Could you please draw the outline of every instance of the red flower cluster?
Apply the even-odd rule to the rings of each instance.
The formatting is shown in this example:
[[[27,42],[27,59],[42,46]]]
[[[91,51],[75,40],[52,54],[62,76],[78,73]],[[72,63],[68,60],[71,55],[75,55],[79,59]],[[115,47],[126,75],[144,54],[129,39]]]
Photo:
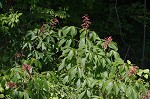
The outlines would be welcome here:
[[[105,50],[107,48],[109,44],[112,40],[112,36],[109,36],[108,39],[107,37],[103,47]]]
[[[82,26],[81,24],[82,28],[89,28],[89,25],[92,23],[88,20],[90,20],[88,15],[87,14],[82,17],[83,19],[83,23]]]
[[[30,75],[32,73],[32,69],[30,65],[24,64],[22,67],[23,70],[27,70],[27,71]]]
[[[132,74],[136,74],[136,69],[139,68],[138,66],[134,66],[129,70],[128,75],[129,76]]]
[[[58,22],[59,24],[59,20],[56,18],[55,18],[51,21],[53,22],[49,25],[53,28]]]
[[[24,53],[23,55],[23,51],[22,49],[21,53],[17,52],[14,54],[15,59],[22,57],[25,57]]]
[[[7,85],[9,88],[13,88],[16,87],[16,83],[12,82],[8,82]]]
[[[42,22],[42,27],[40,28],[40,32],[44,32],[45,30],[45,26],[46,26],[45,22]]]

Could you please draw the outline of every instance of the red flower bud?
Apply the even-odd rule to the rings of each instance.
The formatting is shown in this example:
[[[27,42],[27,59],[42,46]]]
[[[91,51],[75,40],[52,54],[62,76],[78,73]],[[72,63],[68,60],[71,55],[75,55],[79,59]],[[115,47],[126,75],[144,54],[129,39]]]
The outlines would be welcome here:
[[[12,88],[16,87],[16,83],[12,82],[8,82],[7,85],[8,87]]]
[[[112,40],[112,36],[109,36],[108,39],[107,37],[103,47],[105,50],[107,48],[109,44]]]

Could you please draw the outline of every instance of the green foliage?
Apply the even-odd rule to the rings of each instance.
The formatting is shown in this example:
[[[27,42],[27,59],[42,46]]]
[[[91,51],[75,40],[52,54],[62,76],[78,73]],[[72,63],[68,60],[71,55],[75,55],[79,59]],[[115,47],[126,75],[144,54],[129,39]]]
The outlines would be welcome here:
[[[13,99],[72,99],[76,98],[81,99],[141,99],[142,96],[145,96],[149,86],[149,82],[148,82],[150,74],[149,69],[139,69],[135,66],[128,60],[126,64],[118,52],[117,44],[113,41],[111,36],[105,39],[101,39],[97,33],[86,28],[81,29],[77,27],[73,26],[66,26],[61,28],[61,22],[55,22],[59,24],[56,25],[53,18],[60,18],[60,20],[68,18],[68,13],[72,12],[71,8],[76,8],[76,5],[71,6],[70,1],[63,3],[65,2],[60,0],[52,1],[43,1],[42,4],[40,0],[27,0],[23,1],[17,0],[11,2],[7,0],[7,2],[0,2],[0,8],[4,8],[4,12],[0,16],[0,33],[2,40],[0,50],[0,98]],[[102,26],[100,27],[96,23],[92,26],[97,25],[98,31],[99,29],[103,32],[108,29],[108,33],[109,32],[119,33],[114,29],[119,26],[115,18],[111,17],[110,19],[99,23]],[[75,4],[79,4],[77,7],[83,7],[82,5],[90,6],[90,8],[84,8],[93,11],[97,6],[92,6],[97,0],[87,1],[83,0],[78,3],[78,1],[72,1],[71,3]],[[140,20],[131,10],[136,11],[136,8],[140,6],[136,4],[131,7],[125,10],[133,16],[129,17],[137,22],[142,23],[144,19]],[[65,24],[69,24],[73,22],[80,23],[79,19],[75,19],[75,17],[84,12],[84,11],[78,9],[72,13],[74,17],[70,17],[72,21],[64,21]],[[131,31],[127,23],[123,27],[124,30]],[[102,5],[102,0],[95,5],[101,5],[99,9],[103,9],[105,5]],[[122,15],[120,19],[126,23],[126,20],[121,19],[126,19],[126,15]],[[108,9],[102,10],[103,14],[107,13]],[[140,15],[144,12],[139,13],[139,9],[136,13]],[[57,8],[56,5],[61,5],[61,7]],[[109,22],[113,24],[106,25]]]
[[[62,32],[61,39],[59,43],[62,50],[62,54],[60,57],[62,58],[62,62],[61,62],[58,70],[61,71],[61,77],[65,78],[63,80],[64,84],[70,84],[73,86],[76,84],[77,89],[82,90],[78,94],[84,92],[84,97],[88,97],[101,96],[107,98],[111,98],[113,99],[119,97],[117,98],[122,98],[124,97],[129,98],[133,97],[133,99],[140,98],[140,94],[147,89],[143,89],[140,87],[144,85],[140,82],[142,82],[140,79],[136,81],[136,77],[131,77],[128,75],[129,65],[122,60],[119,55],[117,51],[117,47],[115,43],[111,41],[111,42],[106,50],[103,47],[105,43],[105,40],[99,38],[95,32],[84,29],[79,30],[74,27],[63,27]],[[80,40],[76,39],[76,35],[72,36],[72,34],[80,34],[79,39]],[[66,43],[62,44],[62,40],[66,40]]]
[[[16,25],[19,21],[19,17],[23,14],[21,13],[15,12],[17,13],[6,14],[2,14],[0,15],[1,29],[5,31],[8,31],[9,27],[13,28],[14,26],[15,28],[15,23]]]
[[[1,86],[0,88],[2,93],[1,97],[11,98],[40,99],[44,99],[48,98],[52,99],[63,98],[80,98],[78,99],[87,98],[93,98],[97,99],[101,98],[108,99],[121,98],[136,99],[140,99],[141,95],[146,94],[147,84],[141,79],[137,79],[136,75],[132,71],[130,76],[130,67],[132,66],[131,62],[124,63],[124,62],[120,57],[117,51],[118,49],[115,42],[111,41],[110,42],[105,49],[104,46],[108,40],[100,39],[99,37],[95,32],[87,29],[79,29],[73,26],[66,26],[56,31],[50,29],[47,24],[44,32],[40,32],[40,29],[36,29],[28,32],[24,39],[24,43],[22,47],[29,50],[28,53],[28,60],[22,60],[21,65],[17,64],[12,68],[6,71],[3,69],[1,70],[2,72],[0,80],[1,80]],[[37,71],[45,65],[49,68],[49,63],[52,63],[56,69],[52,71],[43,71],[40,73]],[[54,50],[55,51],[61,53],[59,56],[55,56]],[[147,73],[149,70],[143,70],[142,73]],[[58,63],[53,64],[55,60]],[[47,58],[51,58],[47,60]]]

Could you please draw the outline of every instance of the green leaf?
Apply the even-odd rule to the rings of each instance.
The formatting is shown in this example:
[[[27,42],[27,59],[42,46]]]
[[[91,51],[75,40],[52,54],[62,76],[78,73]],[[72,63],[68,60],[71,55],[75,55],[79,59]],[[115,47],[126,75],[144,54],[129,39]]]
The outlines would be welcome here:
[[[124,69],[124,66],[122,65],[120,66],[119,67],[119,73],[121,74]]]
[[[126,95],[128,98],[131,97],[132,89],[133,88],[129,86],[126,91]]]
[[[71,38],[70,40],[68,40],[66,41],[66,45],[64,46],[69,47],[70,47],[70,46],[72,42]]]
[[[49,91],[49,88],[48,83],[45,79],[43,84],[46,91]]]
[[[0,84],[1,82],[0,86],[5,87],[6,81],[6,79],[4,78],[2,78]]]
[[[120,58],[120,56],[118,52],[114,51],[113,50],[113,54],[115,59]]]
[[[5,95],[4,97],[4,94],[0,94],[0,99],[4,99]]]
[[[71,63],[69,63],[66,67],[66,68],[68,71],[71,67]]]
[[[131,62],[128,60],[127,61],[127,62],[130,66]]]
[[[113,87],[113,81],[110,80],[106,82],[105,88],[107,92],[107,94],[111,94],[110,93]]]
[[[67,26],[63,28],[62,27],[62,31],[64,35],[67,35],[70,31],[71,27],[67,27]]]
[[[39,41],[39,45],[38,43],[37,48],[38,50],[42,45],[42,41]]]
[[[81,87],[81,80],[79,78],[76,84],[77,86],[77,88],[79,88]]]
[[[83,48],[85,45],[85,38],[82,38],[79,43],[79,48]]]
[[[63,80],[63,84],[66,84],[68,81],[69,76],[66,76]]]
[[[120,88],[122,92],[125,92],[126,88],[126,85],[124,83],[120,83],[119,85],[119,89]]]
[[[77,32],[74,26],[71,26],[71,28],[70,32],[72,37],[74,37],[77,33]]]
[[[3,61],[6,62],[8,62],[9,58],[9,56],[5,55],[3,57]]]
[[[80,94],[79,95],[78,99],[84,99],[82,97],[84,96],[86,91],[84,91]]]
[[[145,73],[149,73],[149,69],[144,69],[143,72]]]
[[[117,44],[111,41],[109,45],[108,46],[116,51],[118,50],[117,45]]]
[[[102,67],[105,67],[106,66],[106,62],[104,58],[102,58],[101,61],[102,63]]]
[[[104,83],[104,81],[103,80],[99,80],[99,88],[103,88],[102,87]]]
[[[24,99],[30,99],[28,94],[25,92],[24,93]]]
[[[22,48],[23,49],[28,46],[26,45],[29,43],[25,43]]]
[[[79,31],[81,33],[80,38],[80,39],[84,38],[86,34],[86,30],[84,29],[83,29]]]
[[[2,3],[0,1],[0,8],[2,8]]]
[[[0,92],[2,93],[4,91],[4,87],[3,89],[0,83]]]
[[[62,56],[65,56],[70,50],[71,49],[67,49],[63,50]]]
[[[139,70],[138,74],[137,72],[137,75],[142,76],[143,71],[142,70]]]
[[[65,57],[62,61],[62,62],[59,67],[58,70],[59,71],[63,69],[65,65],[65,61],[66,59]]]
[[[72,80],[75,76],[77,72],[77,68],[76,67],[72,70],[71,71],[70,76],[70,80]]]
[[[96,85],[98,81],[97,80],[93,80],[95,81],[92,81],[92,83],[90,87],[92,88]]]
[[[92,42],[87,39],[87,41],[86,39],[89,49],[92,47],[93,47]]]
[[[144,78],[148,79],[148,74],[146,74],[145,73]]]
[[[31,39],[32,40],[36,39],[38,37],[34,34],[32,34]]]
[[[84,66],[85,66],[86,58],[82,58],[81,61],[81,65]]]
[[[25,92],[19,92],[19,99],[23,99],[24,93]]]
[[[88,89],[87,91],[87,96],[90,97],[91,97],[91,93]]]
[[[42,65],[40,61],[36,59],[35,58],[33,62],[37,68],[41,69],[42,67]]]
[[[73,50],[71,50],[68,55],[68,59],[71,60],[74,54]]]
[[[78,68],[78,77],[81,78],[82,76],[83,70],[82,72],[80,68]]]
[[[46,47],[43,41],[42,46],[42,50],[46,50]]]
[[[117,97],[118,94],[120,89],[119,88],[118,84],[115,82],[114,83],[114,90]]]
[[[133,87],[132,89],[132,91],[131,95],[132,99],[138,99],[138,92],[135,91]]]
[[[104,72],[102,72],[101,75],[103,78],[108,78],[108,72],[106,71]]]
[[[85,79],[82,84],[82,88],[84,88],[87,83],[87,80]]]
[[[62,46],[62,44],[67,40],[65,39],[61,39],[58,45],[58,47]]]

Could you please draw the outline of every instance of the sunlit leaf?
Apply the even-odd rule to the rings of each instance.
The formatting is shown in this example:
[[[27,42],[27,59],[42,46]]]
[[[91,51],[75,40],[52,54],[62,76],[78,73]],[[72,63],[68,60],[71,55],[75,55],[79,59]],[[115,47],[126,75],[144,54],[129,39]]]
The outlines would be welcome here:
[[[149,73],[149,69],[144,69],[143,72],[145,73]]]
[[[77,68],[76,67],[72,70],[71,71],[70,76],[70,80],[72,80],[75,76],[77,72]]]
[[[91,93],[88,89],[87,91],[87,96],[90,97],[91,97]]]
[[[76,84],[77,86],[77,88],[79,88],[81,87],[81,80],[79,78]]]
[[[145,74],[144,76],[147,80],[148,78],[148,74]]]
[[[85,45],[85,38],[82,38],[79,43],[79,48],[83,48]]]
[[[71,60],[74,54],[73,50],[70,50],[69,54],[68,55],[68,59]]]
[[[84,96],[86,91],[82,91],[84,92],[80,93],[78,99],[83,99],[83,95]]]
[[[81,65],[84,66],[85,66],[86,58],[82,58],[81,61]]]
[[[62,44],[66,41],[66,39],[62,39],[62,41],[61,39],[58,45],[59,47],[63,45]]]
[[[74,37],[75,36],[77,32],[74,26],[71,26],[71,30],[70,30],[71,32],[71,36]]]
[[[118,84],[115,82],[114,83],[114,87],[113,85],[116,96],[118,95],[120,89],[119,88]]]
[[[30,99],[28,94],[25,92],[24,93],[24,99]]]
[[[59,67],[58,70],[59,71],[63,69],[65,65],[65,62],[66,58],[62,60],[62,62]]]
[[[69,76],[66,76],[63,80],[63,84],[67,83],[68,81]]]

